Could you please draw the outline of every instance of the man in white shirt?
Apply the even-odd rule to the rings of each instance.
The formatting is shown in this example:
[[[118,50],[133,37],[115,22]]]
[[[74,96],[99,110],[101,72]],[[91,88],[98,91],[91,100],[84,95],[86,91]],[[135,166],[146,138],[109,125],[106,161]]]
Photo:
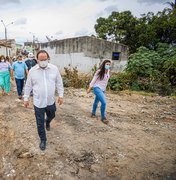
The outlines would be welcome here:
[[[49,63],[48,62],[49,58],[49,54],[44,50],[40,50],[37,54],[36,58],[37,56],[38,63],[36,66],[32,67],[28,74],[27,80],[25,85],[24,94],[24,106],[28,108],[29,102],[30,92],[33,91],[33,101],[34,107],[37,126],[39,136],[41,141],[39,146],[41,150],[45,150],[46,146],[46,142],[45,121],[46,121],[46,130],[50,131],[50,123],[55,116],[56,107],[55,102],[55,91],[56,87],[59,95],[57,102],[60,104],[59,105],[63,104],[63,92],[64,94],[63,82],[60,74],[57,67],[56,66]],[[46,115],[46,120],[45,118],[45,113]]]

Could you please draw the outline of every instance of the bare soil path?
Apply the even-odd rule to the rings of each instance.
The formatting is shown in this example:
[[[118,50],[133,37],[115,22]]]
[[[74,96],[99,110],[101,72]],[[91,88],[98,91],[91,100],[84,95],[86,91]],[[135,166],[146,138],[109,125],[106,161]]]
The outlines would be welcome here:
[[[47,148],[43,153],[39,148],[39,140],[36,128],[32,99],[29,108],[24,108],[22,102],[16,102],[16,91],[9,96],[4,96],[0,95],[0,179],[30,180],[75,180],[79,179],[88,180],[135,180],[143,180],[147,179],[160,180],[166,179],[171,180],[176,179],[176,99],[167,97],[161,97],[157,96],[153,97],[125,93],[113,94],[107,93],[107,117],[110,121],[109,125],[102,124],[99,118],[92,119],[90,115],[93,98],[93,94],[85,97],[83,88],[78,90],[69,88],[65,90],[65,103],[61,106],[57,106],[57,112],[56,117],[51,124],[51,131],[47,132]],[[98,117],[101,116],[98,109]]]

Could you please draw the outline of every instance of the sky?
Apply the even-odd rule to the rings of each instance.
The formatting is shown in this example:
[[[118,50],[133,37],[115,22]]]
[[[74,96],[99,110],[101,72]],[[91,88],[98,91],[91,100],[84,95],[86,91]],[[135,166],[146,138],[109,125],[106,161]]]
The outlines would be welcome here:
[[[93,34],[96,35],[94,27],[96,20],[100,17],[106,18],[114,11],[122,12],[123,11],[130,10],[134,16],[139,17],[144,13],[153,12],[156,14],[159,10],[160,11],[169,6],[165,2],[174,2],[171,0],[0,0],[0,20],[3,20],[4,24],[0,21],[0,39],[4,39],[5,35],[5,30],[4,25],[6,26],[8,39],[15,39],[16,43],[23,44],[23,42],[38,40],[38,42],[47,42],[46,36],[53,40],[56,39],[61,39],[77,37],[82,36],[89,36]]]

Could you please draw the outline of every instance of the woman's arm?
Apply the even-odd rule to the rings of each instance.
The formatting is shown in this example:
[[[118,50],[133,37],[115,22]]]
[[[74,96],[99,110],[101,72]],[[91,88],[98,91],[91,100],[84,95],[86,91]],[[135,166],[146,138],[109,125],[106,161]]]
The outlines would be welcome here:
[[[87,89],[87,94],[90,93],[90,92],[92,88],[93,87],[88,86],[90,87]]]
[[[13,69],[10,68],[10,76],[12,80],[14,80]]]
[[[90,92],[92,88],[96,82],[98,78],[98,76],[99,70],[95,72],[97,73],[94,74],[94,76],[89,85],[89,88],[87,89],[87,93],[91,93]]]

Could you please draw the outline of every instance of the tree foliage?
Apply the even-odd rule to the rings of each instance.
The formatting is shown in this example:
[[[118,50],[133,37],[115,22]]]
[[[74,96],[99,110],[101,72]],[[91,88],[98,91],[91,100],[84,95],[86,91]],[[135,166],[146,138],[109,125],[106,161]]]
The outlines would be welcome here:
[[[156,47],[159,42],[173,44],[171,43],[176,43],[176,11],[175,4],[173,3],[170,8],[166,8],[161,12],[159,12],[155,15],[154,13],[150,12],[146,14],[143,14],[140,18],[134,17],[130,11],[118,12],[112,12],[107,18],[103,18],[101,17],[97,19],[97,23],[95,25],[95,30],[97,34],[97,37],[116,42],[123,43],[129,46],[130,52],[134,53],[140,46],[144,46],[150,49],[156,49]]]
[[[137,53],[131,55],[130,59],[127,66],[126,70],[132,73],[134,73],[138,75],[139,76],[144,77],[148,77],[152,74],[155,69],[155,71],[157,70],[157,66],[160,61],[161,58],[158,53],[152,50],[150,50],[145,47],[140,47],[137,52]]]
[[[158,92],[162,94],[169,94],[175,91],[176,87],[176,46],[160,43],[158,43],[155,52],[154,50],[150,50],[146,47],[142,47],[138,48],[137,52],[131,55],[126,68],[126,72],[136,75],[137,79],[135,79],[135,83],[138,84],[139,89],[141,90],[145,90],[149,91]]]

